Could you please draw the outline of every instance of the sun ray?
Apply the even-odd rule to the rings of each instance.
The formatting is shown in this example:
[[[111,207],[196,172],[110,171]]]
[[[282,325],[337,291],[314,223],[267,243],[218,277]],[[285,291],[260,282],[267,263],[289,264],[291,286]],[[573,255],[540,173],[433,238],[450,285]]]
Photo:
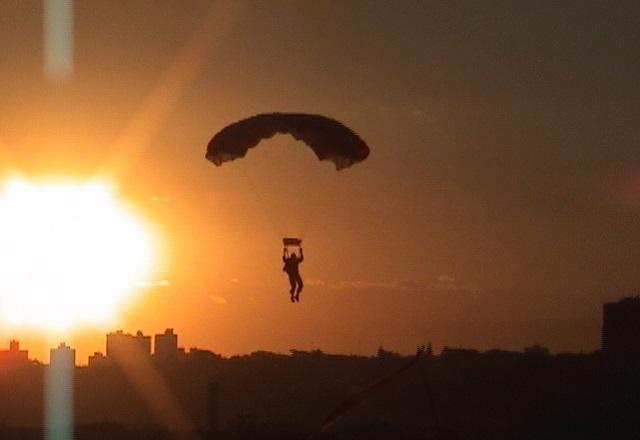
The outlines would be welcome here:
[[[112,355],[114,361],[125,375],[137,393],[144,401],[152,414],[161,426],[169,432],[175,434],[169,437],[184,440],[199,438],[195,434],[195,426],[186,413],[160,373],[149,358],[140,353],[121,352],[116,350]]]
[[[148,146],[161,125],[166,121],[184,93],[200,72],[209,54],[220,41],[232,24],[243,2],[226,0],[228,1],[215,2],[208,14],[195,31],[189,41],[178,55],[173,64],[165,71],[132,118],[124,131],[116,140],[112,148],[111,153],[102,167],[102,173],[119,178],[126,173],[128,169]]]

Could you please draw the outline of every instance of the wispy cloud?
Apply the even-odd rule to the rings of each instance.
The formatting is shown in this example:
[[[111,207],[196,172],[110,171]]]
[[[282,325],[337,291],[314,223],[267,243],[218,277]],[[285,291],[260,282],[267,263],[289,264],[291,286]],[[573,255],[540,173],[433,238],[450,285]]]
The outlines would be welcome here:
[[[227,299],[221,296],[215,295],[211,294],[213,295],[209,295],[209,299],[215,304],[220,305],[228,305],[228,303]]]
[[[150,280],[152,281],[147,280],[140,282],[139,285],[141,287],[160,287],[169,286],[170,284],[169,280],[164,279],[162,280]]]
[[[169,197],[152,196],[150,199],[151,201],[160,202],[166,203],[171,202],[171,198]]]
[[[354,290],[385,289],[411,291],[466,291],[473,292],[479,290],[476,286],[458,281],[457,278],[451,275],[444,274],[437,277],[433,280],[398,280],[388,281],[366,280],[353,280],[327,281],[320,279],[310,279],[306,281],[306,285],[313,286],[323,287],[334,290]]]
[[[376,117],[382,117],[387,118],[391,116],[401,118],[405,120],[409,120],[432,123],[436,121],[436,115],[428,112],[421,106],[413,104],[391,104],[386,102],[367,100],[358,104],[360,108]]]

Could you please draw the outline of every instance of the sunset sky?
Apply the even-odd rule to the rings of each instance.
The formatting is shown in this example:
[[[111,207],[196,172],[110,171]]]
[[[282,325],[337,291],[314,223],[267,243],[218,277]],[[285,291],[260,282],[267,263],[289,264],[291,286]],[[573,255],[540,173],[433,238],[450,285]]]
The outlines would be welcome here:
[[[119,198],[152,225],[164,249],[147,287],[135,292],[112,327],[83,328],[56,335],[0,324],[0,348],[16,337],[40,359],[63,338],[77,349],[80,364],[94,351],[104,351],[104,332],[119,329],[155,334],[173,326],[183,346],[206,348],[227,355],[261,350],[320,349],[330,352],[371,354],[380,346],[407,353],[420,344],[516,349],[539,342],[556,351],[598,349],[601,303],[640,292],[640,87],[640,3],[605,2],[253,1],[229,3],[185,0],[96,0],[75,2],[73,75],[66,81],[53,81],[43,73],[43,13],[41,1],[0,1],[0,166],[6,175],[18,173],[27,179],[60,178],[86,181],[98,175],[111,181]],[[237,119],[272,110],[328,114],[352,128],[372,147],[368,160],[340,173],[291,137],[279,136],[261,144],[244,159],[216,167],[204,158],[206,144],[216,131]],[[289,303],[287,277],[281,270],[282,236],[302,236],[306,258],[300,269],[307,283],[300,304]]]

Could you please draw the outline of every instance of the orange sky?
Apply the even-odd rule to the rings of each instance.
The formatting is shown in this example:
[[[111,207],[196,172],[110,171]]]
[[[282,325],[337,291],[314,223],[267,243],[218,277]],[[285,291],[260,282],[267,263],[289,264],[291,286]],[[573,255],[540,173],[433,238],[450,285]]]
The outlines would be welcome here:
[[[255,2],[211,9],[208,1],[145,1],[76,2],[74,78],[62,85],[50,84],[42,74],[41,9],[40,1],[0,2],[0,138],[13,162],[3,159],[5,171],[17,168],[27,175],[67,175],[82,178],[102,172],[115,179],[121,198],[138,207],[161,232],[169,260],[158,272],[171,285],[144,289],[123,313],[120,328],[154,334],[173,326],[185,347],[197,346],[228,354],[258,350],[319,349],[347,353],[373,353],[380,345],[408,353],[420,344],[515,348],[539,342],[559,351],[598,348],[601,302],[637,291],[640,281],[638,262],[637,186],[631,185],[640,166],[636,77],[639,73],[636,3],[620,4],[617,9],[575,1],[556,6],[472,5],[431,2],[375,4],[368,2]],[[339,173],[292,139],[277,136],[239,161],[217,168],[204,159],[205,144],[217,129],[237,119],[266,111],[300,111],[330,115],[350,126],[370,144],[373,153],[366,162]],[[307,283],[301,304],[289,304],[280,259],[282,235],[303,235],[307,257],[301,269]],[[104,328],[63,336],[78,349],[80,363],[93,351],[104,350]],[[2,330],[0,346],[15,336],[40,357],[49,341],[18,330]]]

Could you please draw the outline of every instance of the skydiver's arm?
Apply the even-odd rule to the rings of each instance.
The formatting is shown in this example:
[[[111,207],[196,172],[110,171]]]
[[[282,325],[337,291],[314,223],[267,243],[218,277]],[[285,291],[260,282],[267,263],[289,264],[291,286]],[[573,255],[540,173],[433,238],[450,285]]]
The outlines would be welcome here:
[[[287,256],[287,250],[285,247],[283,251],[283,256],[282,258],[283,262],[286,262]]]
[[[304,259],[303,249],[301,248],[300,248],[300,264]]]

